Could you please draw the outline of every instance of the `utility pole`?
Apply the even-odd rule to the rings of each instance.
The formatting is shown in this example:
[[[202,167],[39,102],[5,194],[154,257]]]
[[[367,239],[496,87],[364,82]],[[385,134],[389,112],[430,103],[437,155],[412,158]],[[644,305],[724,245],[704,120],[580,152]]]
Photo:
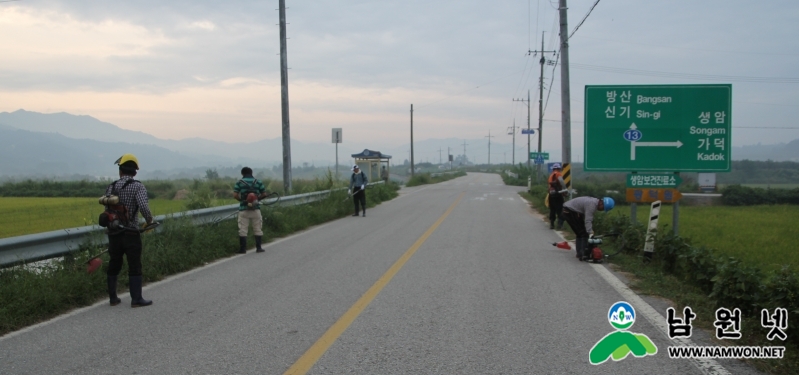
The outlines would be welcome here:
[[[495,137],[490,135],[490,129],[489,131],[489,135],[485,137],[488,138],[488,163],[489,169],[491,164],[490,161],[490,157],[491,153],[490,148],[491,142],[491,138]]]
[[[283,182],[285,195],[290,195],[292,190],[291,171],[290,131],[288,86],[287,59],[286,27],[285,0],[279,0],[279,15],[281,70],[281,99],[282,121],[282,137],[283,159]]]
[[[411,104],[410,109],[410,126],[411,144],[410,155],[411,171],[411,175],[413,178],[415,171],[414,163],[413,142],[413,104]]]
[[[443,164],[442,159],[441,152],[443,152],[443,150],[441,147],[439,150],[440,160],[439,164]],[[448,149],[449,151],[449,146]]]
[[[466,146],[469,144],[466,144],[465,139],[463,144],[464,150],[463,154],[464,158],[464,162],[467,161],[466,152]]]
[[[570,97],[569,64],[568,41],[567,8],[566,0],[559,0],[560,36],[561,47],[560,48],[561,70],[562,130],[562,163],[571,163],[571,141],[570,118]]]
[[[527,166],[529,170],[531,168],[530,163],[530,133],[529,135],[530,127],[530,92],[528,89],[528,97],[526,101],[523,99],[513,99],[513,101],[519,101],[524,103],[528,106],[527,125],[528,132],[527,136],[528,140],[527,145],[528,143],[527,152]]]
[[[514,135],[513,136],[513,146],[512,159],[512,163],[515,167],[515,136],[516,132],[515,121],[515,117],[513,123],[510,134]]]
[[[546,61],[544,54],[547,53],[555,53],[558,51],[544,51],[544,32],[542,32],[541,50],[537,51],[532,51],[528,50],[528,54],[541,53],[541,57],[539,61],[540,65],[539,90],[539,116],[538,139],[538,149],[537,151],[540,157],[542,150],[542,133],[543,111],[543,101],[542,103],[544,85],[543,80],[544,65]],[[537,174],[536,181],[541,174],[541,170],[542,164],[538,164],[537,169]]]

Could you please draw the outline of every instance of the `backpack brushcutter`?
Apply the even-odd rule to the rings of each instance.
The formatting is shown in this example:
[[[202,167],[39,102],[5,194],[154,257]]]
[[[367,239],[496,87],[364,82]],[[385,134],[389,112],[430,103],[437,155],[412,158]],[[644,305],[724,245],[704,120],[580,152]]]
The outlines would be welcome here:
[[[616,233],[609,234],[590,237],[587,241],[587,245],[586,252],[588,257],[588,261],[594,263],[601,263],[606,258],[617,255],[622,250],[620,250],[613,254],[605,255],[599,245],[603,244],[603,238],[608,237],[612,237],[614,238],[620,236]],[[571,250],[571,247],[567,241],[560,242],[551,244],[560,249]]]
[[[100,256],[108,252],[108,249],[106,249],[92,257],[86,262],[87,266],[87,273],[91,274],[92,273],[99,269],[103,262],[100,258]],[[126,228],[122,227],[123,230],[132,231],[136,231],[140,233],[144,233],[153,229],[154,229],[161,224],[157,222],[153,222],[141,228]]]

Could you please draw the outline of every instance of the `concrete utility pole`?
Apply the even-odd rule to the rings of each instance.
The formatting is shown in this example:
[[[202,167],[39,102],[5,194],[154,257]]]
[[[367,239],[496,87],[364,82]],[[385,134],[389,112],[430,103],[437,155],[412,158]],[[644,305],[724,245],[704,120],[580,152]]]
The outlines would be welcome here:
[[[559,0],[560,34],[560,38],[561,46],[560,51],[561,69],[561,98],[562,102],[561,106],[562,112],[562,163],[571,163],[571,141],[570,118],[570,97],[569,64],[568,42],[567,5],[566,0]]]
[[[413,141],[413,104],[411,104],[410,109],[410,126],[411,144],[410,155],[411,171],[411,175],[413,178],[415,171],[414,162]]]
[[[439,164],[443,164],[442,159],[442,155],[440,154],[444,151],[443,150],[441,147],[438,151],[439,151],[440,160]],[[448,149],[449,151],[449,148]]]
[[[513,99],[513,101],[519,101],[524,103],[528,106],[527,125],[528,132],[527,136],[528,140],[527,145],[528,143],[527,152],[527,166],[529,170],[531,168],[530,163],[530,151],[531,153],[530,144],[530,133],[529,135],[530,127],[530,92],[528,89],[528,97],[526,101],[523,99]]]
[[[466,153],[466,147],[468,144],[467,145],[465,141],[464,142],[463,144],[464,150],[463,154],[464,158],[464,162],[468,161],[467,160]]]
[[[290,195],[292,190],[291,171],[290,131],[289,112],[288,82],[287,63],[286,26],[285,4],[285,0],[279,0],[280,55],[281,57],[281,99],[282,121],[283,170],[284,195]]]
[[[491,164],[490,161],[490,157],[491,153],[490,148],[491,142],[491,138],[495,137],[490,135],[490,129],[489,131],[489,135],[485,137],[488,138],[488,161],[489,169]]]
[[[543,100],[542,102],[544,85],[543,81],[544,65],[546,61],[544,54],[547,53],[555,53],[558,51],[544,51],[544,32],[542,32],[541,50],[537,51],[532,51],[528,50],[528,54],[541,53],[541,57],[539,61],[540,65],[539,90],[539,116],[538,139],[538,149],[537,151],[540,157],[542,150],[542,133],[543,111]],[[537,180],[541,173],[542,164],[537,164]]]
[[[516,131],[515,120],[514,118],[513,125],[511,128],[510,134],[514,135],[513,136],[513,141],[512,146],[513,144],[512,159],[512,163],[515,167],[515,137]]]

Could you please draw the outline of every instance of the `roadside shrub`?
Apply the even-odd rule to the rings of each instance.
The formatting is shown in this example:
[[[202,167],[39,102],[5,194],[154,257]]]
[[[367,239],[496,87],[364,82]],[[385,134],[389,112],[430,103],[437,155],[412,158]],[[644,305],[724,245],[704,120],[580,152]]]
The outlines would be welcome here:
[[[713,289],[713,279],[717,273],[717,266],[719,262],[711,249],[702,246],[700,247],[690,247],[686,249],[679,255],[685,278],[706,293],[711,293]]]
[[[786,265],[782,269],[773,273],[766,283],[764,289],[764,295],[768,297],[761,307],[768,309],[769,314],[774,313],[774,309],[779,308],[785,308],[788,312],[788,327],[786,332],[789,341],[799,344],[799,325],[789,323],[799,321],[799,274]]]
[[[732,257],[719,257],[718,272],[711,280],[713,283],[713,288],[709,297],[715,299],[718,307],[726,307],[728,308],[737,307],[741,309],[742,313],[750,315],[757,311],[757,306],[761,305],[764,289],[762,282],[764,278],[762,272],[758,269],[742,263],[738,260]]]
[[[799,204],[799,188],[791,189],[772,189],[754,188],[737,185],[730,185],[721,190],[723,203],[726,205],[736,206],[755,205],[786,204]]]

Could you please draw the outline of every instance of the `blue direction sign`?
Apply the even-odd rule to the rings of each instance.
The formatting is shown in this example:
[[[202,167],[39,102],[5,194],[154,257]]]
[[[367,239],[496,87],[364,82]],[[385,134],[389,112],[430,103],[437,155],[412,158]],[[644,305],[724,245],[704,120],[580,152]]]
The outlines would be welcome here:
[[[530,135],[535,134],[535,130],[533,129],[521,129],[521,134],[528,134]]]

